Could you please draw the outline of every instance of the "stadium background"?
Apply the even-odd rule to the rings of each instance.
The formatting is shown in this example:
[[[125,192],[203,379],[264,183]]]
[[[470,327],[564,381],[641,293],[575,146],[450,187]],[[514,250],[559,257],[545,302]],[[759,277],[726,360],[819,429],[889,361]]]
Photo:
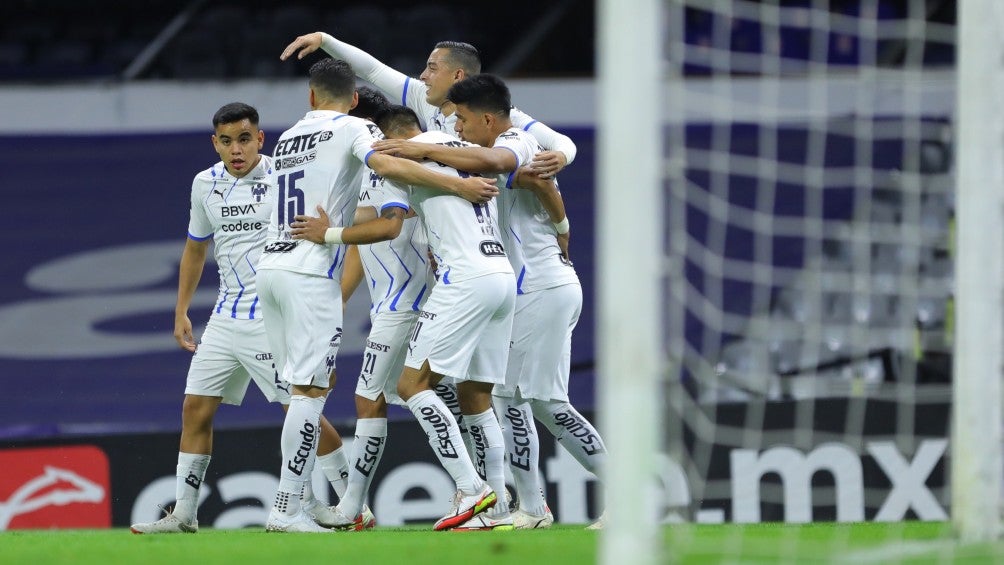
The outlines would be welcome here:
[[[174,2],[159,0],[141,3],[14,0],[0,5],[0,164],[3,196],[11,218],[2,230],[12,244],[0,278],[0,380],[7,391],[0,403],[0,454],[8,471],[0,482],[0,501],[29,498],[0,512],[0,524],[8,528],[125,525],[157,514],[157,503],[169,503],[174,487],[157,481],[173,475],[184,381],[190,357],[176,346],[172,336],[178,262],[186,234],[189,191],[193,175],[218,160],[209,143],[211,113],[232,99],[250,102],[260,109],[268,154],[279,134],[307,111],[305,76],[316,55],[302,62],[279,63],[278,54],[296,35],[322,29],[364,48],[412,76],[418,76],[435,41],[461,38],[481,47],[487,69],[511,78],[523,109],[573,137],[579,147],[578,159],[561,178],[575,223],[575,258],[589,304],[592,294],[593,178],[592,5],[560,1],[544,7],[528,2],[509,3],[504,10],[453,1],[426,5],[401,2]],[[217,418],[216,449],[200,517],[204,524],[241,525],[261,520],[275,486],[255,483],[255,473],[276,474],[281,413],[251,388],[242,407],[222,406]],[[408,440],[417,429],[405,410],[392,411],[391,449],[373,486],[376,497],[385,474],[397,471],[420,482],[417,493],[398,493],[413,500],[416,510],[384,511],[383,524],[432,518],[451,496],[425,442]],[[368,296],[360,290],[350,305],[344,343],[338,363],[340,380],[324,412],[348,438],[354,425],[353,389],[368,324]],[[593,313],[586,307],[574,347],[573,400],[589,412],[593,404]],[[214,265],[208,264],[190,314],[197,329],[207,320],[217,287]],[[580,503],[564,509],[566,520],[585,522],[598,512]],[[508,13],[536,14],[547,19],[540,25],[509,18]],[[246,494],[226,497],[236,483]],[[72,474],[50,474],[52,467]]]
[[[267,153],[278,134],[307,109],[303,76],[309,63],[278,63],[277,54],[296,34],[322,29],[368,50],[396,68],[417,76],[432,43],[445,38],[467,40],[482,48],[486,70],[509,78],[519,107],[570,136],[578,144],[578,158],[560,177],[573,226],[573,258],[583,283],[585,306],[573,343],[572,402],[588,412],[594,407],[594,271],[602,259],[594,255],[594,196],[593,9],[591,1],[507,2],[504,8],[453,2],[423,4],[383,1],[320,7],[319,3],[165,1],[137,3],[14,0],[0,7],[0,160],[9,245],[0,282],[0,374],[6,393],[0,404],[0,432],[10,464],[27,469],[0,483],[0,499],[7,500],[50,459],[66,462],[66,446],[97,446],[81,456],[94,459],[77,473],[106,489],[100,501],[80,495],[72,505],[108,516],[105,525],[123,526],[157,512],[155,503],[170,503],[184,377],[190,357],[175,346],[171,333],[177,269],[187,223],[188,191],[193,174],[217,160],[209,143],[209,117],[219,105],[238,98],[252,103],[262,111]],[[252,389],[242,408],[223,407],[218,415],[216,453],[207,481],[210,493],[200,516],[204,523],[233,526],[255,523],[257,507],[271,502],[226,489],[228,478],[267,498],[273,489],[241,474],[273,473],[279,461],[276,431],[281,415]],[[432,518],[438,511],[422,501],[446,499],[424,440],[408,441],[415,429],[405,411],[396,411],[389,452],[374,488],[375,495],[409,473],[427,472],[429,480],[398,496],[412,500],[414,512],[389,513],[394,496],[374,506],[384,524]],[[544,441],[542,447],[550,499],[561,522],[584,522],[596,515],[595,488]],[[366,326],[366,299],[360,292],[350,307],[345,343],[338,362],[340,380],[324,411],[348,437],[354,419],[351,394]],[[198,327],[207,319],[217,283],[209,264],[190,316]],[[8,527],[52,527],[54,517],[33,513],[12,517]],[[737,28],[738,48],[760,49],[755,35]],[[711,35],[711,23],[693,22],[694,44]],[[950,18],[954,11],[946,1],[930,18]],[[835,52],[830,57],[852,65],[855,52]],[[854,9],[858,2],[832,2],[832,10]],[[880,2],[883,9],[896,14],[898,2]],[[624,233],[625,245],[648,245]],[[163,39],[163,50],[144,51]],[[940,486],[940,467],[931,485]]]

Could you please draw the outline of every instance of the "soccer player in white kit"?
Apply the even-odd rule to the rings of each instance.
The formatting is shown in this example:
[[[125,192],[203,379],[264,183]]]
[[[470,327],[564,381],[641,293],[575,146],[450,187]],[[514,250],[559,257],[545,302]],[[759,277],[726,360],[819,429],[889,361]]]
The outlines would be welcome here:
[[[501,243],[495,202],[472,204],[420,187],[399,194],[426,223],[430,246],[436,259],[438,281],[420,314],[397,390],[426,432],[434,451],[459,488],[450,512],[435,524],[436,530],[512,529],[512,519],[505,504],[495,504],[505,491],[503,453],[489,449],[502,441],[498,420],[491,407],[491,389],[504,381],[516,282]],[[412,110],[398,106],[380,116],[380,125],[387,137],[402,137],[435,144],[464,145],[452,137],[440,132],[420,133],[418,120]],[[484,468],[475,470],[465,449],[459,448],[459,428],[432,387],[445,376],[456,380],[462,412],[480,452],[477,463]],[[436,162],[425,162],[427,167],[463,176],[468,174]]]
[[[531,424],[534,417],[542,422],[583,467],[596,475],[606,456],[606,449],[597,431],[568,401],[571,335],[581,312],[582,294],[578,278],[557,238],[570,230],[557,190],[512,190],[517,170],[528,165],[538,145],[531,135],[512,125],[508,116],[511,105],[508,87],[495,76],[482,74],[461,81],[452,86],[447,97],[456,105],[457,130],[462,138],[482,146],[462,148],[388,140],[377,143],[374,148],[407,157],[442,162],[464,170],[498,174],[501,191],[499,198],[500,220],[507,252],[517,277],[516,308],[506,382],[495,388],[496,405],[504,427],[509,462],[516,484],[520,507],[513,517],[517,528],[547,527],[554,521],[542,493],[539,477],[539,440]]]
[[[240,405],[252,379],[269,401],[289,405],[289,385],[278,378],[267,341],[256,286],[255,268],[275,201],[276,181],[271,159],[258,153],[264,141],[256,108],[237,102],[222,106],[214,115],[213,147],[222,160],[193,178],[188,236],[180,264],[178,297],[175,316],[175,337],[181,347],[194,354],[187,378],[178,461],[175,508],[158,521],[131,525],[134,533],[195,533],[199,527],[196,519],[200,488],[211,458],[213,417],[221,403]],[[195,343],[188,310],[202,273],[210,242],[214,241],[220,281],[219,294],[200,344]],[[332,462],[325,471],[340,497],[344,492],[344,476],[348,476],[348,465],[338,434],[326,419],[321,419],[321,453]],[[307,505],[325,508],[308,493]]]
[[[273,160],[277,175],[277,203],[272,214],[267,237],[258,266],[261,304],[266,314],[266,334],[282,378],[292,384],[291,399],[281,435],[282,464],[277,494],[266,525],[267,532],[330,532],[303,511],[299,500],[315,458],[318,424],[326,396],[335,379],[335,359],[341,337],[342,307],[340,280],[345,251],[340,228],[330,228],[323,244],[293,237],[306,212],[317,210],[338,226],[349,224],[354,213],[364,165],[369,165],[377,174],[412,184],[438,186],[456,193],[472,194],[487,202],[497,191],[491,183],[477,178],[460,179],[440,175],[413,162],[373,153],[370,146],[374,138],[363,120],[345,114],[356,102],[354,74],[350,66],[342,60],[324,59],[310,68],[309,99],[312,110],[278,139]],[[370,222],[356,227],[363,232],[381,231],[383,223]]]

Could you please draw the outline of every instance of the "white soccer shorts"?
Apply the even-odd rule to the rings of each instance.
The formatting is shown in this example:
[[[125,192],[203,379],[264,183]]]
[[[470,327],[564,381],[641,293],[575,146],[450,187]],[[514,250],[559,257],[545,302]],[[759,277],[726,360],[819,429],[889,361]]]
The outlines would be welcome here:
[[[435,285],[415,324],[406,361],[406,366],[419,369],[427,359],[433,372],[462,381],[467,380],[497,384],[504,382],[509,341],[515,302],[515,277],[509,273],[495,273],[467,280]]]
[[[215,315],[210,318],[191,363],[187,377],[185,394],[220,397],[225,404],[241,405],[246,392],[249,382],[252,378],[268,401],[289,405],[289,384],[278,378],[262,319],[244,320]]]
[[[335,370],[335,362],[342,335],[342,306],[340,285],[338,280],[274,269],[258,271],[258,287],[267,336],[277,367],[281,367],[280,376],[291,384],[327,388],[330,384],[330,374]]]
[[[410,310],[399,312],[381,312],[372,317],[372,324],[363,355],[362,367],[355,390],[356,395],[375,401],[382,392],[388,403],[407,406],[397,393],[397,385],[402,372],[409,342],[419,312]]]
[[[512,345],[509,354],[505,383],[494,388],[493,395],[511,398],[518,392],[522,398],[531,399],[568,401],[568,383],[570,367],[571,337],[581,312],[582,302],[582,292],[580,284],[574,283],[528,293],[517,296],[512,335]]]

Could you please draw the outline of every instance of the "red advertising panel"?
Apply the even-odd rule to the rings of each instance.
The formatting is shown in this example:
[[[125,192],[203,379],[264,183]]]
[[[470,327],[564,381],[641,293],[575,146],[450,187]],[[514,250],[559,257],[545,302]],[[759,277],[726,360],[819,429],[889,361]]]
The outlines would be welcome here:
[[[108,459],[102,450],[93,446],[73,446],[0,450],[0,521],[0,530],[40,528],[105,528],[111,526],[110,480]]]

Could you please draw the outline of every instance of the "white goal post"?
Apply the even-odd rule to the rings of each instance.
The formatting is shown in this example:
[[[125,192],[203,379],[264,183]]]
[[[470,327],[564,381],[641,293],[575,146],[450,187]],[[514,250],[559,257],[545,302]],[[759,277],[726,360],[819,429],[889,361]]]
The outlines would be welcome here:
[[[1004,4],[998,0],[959,0],[958,23],[956,124],[956,171],[957,233],[955,283],[956,323],[953,366],[954,382],[952,454],[951,466],[952,520],[962,541],[975,542],[994,540],[1000,535],[1000,510],[1002,471],[1001,441],[1002,437],[1001,383],[1004,364],[1004,268],[1004,108]]]
[[[661,298],[659,294],[660,260],[663,253],[659,214],[661,210],[661,83],[660,0],[600,0],[597,9],[598,105],[597,262],[599,312],[597,318],[599,425],[610,452],[603,475],[606,492],[607,525],[600,538],[599,563],[660,564],[660,532],[652,492],[662,429],[657,391],[663,341],[660,335]]]

